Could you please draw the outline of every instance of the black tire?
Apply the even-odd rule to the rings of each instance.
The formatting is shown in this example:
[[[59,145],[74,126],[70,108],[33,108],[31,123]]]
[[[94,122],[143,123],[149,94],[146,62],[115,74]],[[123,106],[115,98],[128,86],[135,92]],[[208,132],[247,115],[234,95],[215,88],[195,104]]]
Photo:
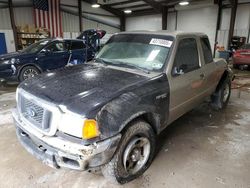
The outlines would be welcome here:
[[[221,83],[220,84],[218,90],[212,95],[211,100],[212,98],[212,104],[211,102],[212,107],[216,110],[219,110],[224,109],[227,105],[229,101],[231,94],[231,81],[229,77],[228,77]]]
[[[116,183],[123,184],[133,180],[143,174],[148,168],[152,162],[154,157],[155,152],[156,144],[155,134],[151,126],[147,123],[143,121],[136,121],[130,125],[128,129],[124,132],[123,136],[122,136],[120,144],[111,161],[102,167],[102,172],[105,178],[114,183]],[[130,159],[131,157],[132,159],[132,153],[138,148],[134,146],[133,150],[128,154],[127,149],[135,139],[146,139],[150,142],[146,143],[149,144],[150,148],[148,152],[145,152],[149,154],[143,154],[141,150],[139,155],[142,159],[146,158],[145,162],[141,168],[139,168],[137,172],[132,174],[128,172],[124,166],[126,164],[127,166],[127,160],[124,165],[124,163],[124,158],[126,154],[127,153]],[[133,163],[136,164],[142,164],[137,162]],[[142,155],[144,155],[144,157],[142,157]]]
[[[19,76],[19,81],[21,82],[29,78],[31,78],[39,74],[40,74],[39,68],[38,70],[36,67],[32,66],[25,66],[25,68],[24,66],[20,72],[18,78]]]

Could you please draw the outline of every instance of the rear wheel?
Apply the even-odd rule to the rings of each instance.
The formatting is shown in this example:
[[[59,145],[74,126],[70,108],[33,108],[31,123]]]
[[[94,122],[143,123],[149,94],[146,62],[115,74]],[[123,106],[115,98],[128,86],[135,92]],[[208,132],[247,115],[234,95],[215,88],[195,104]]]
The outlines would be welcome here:
[[[21,82],[29,78],[32,78],[38,75],[39,73],[40,75],[40,72],[36,67],[32,66],[27,66],[23,68],[20,72],[19,77],[19,81]]]
[[[228,77],[221,83],[218,90],[213,94],[211,98],[212,98],[212,107],[216,110],[224,109],[227,105],[229,101],[231,93],[231,81],[229,77]]]
[[[143,121],[138,121],[134,123],[127,129],[122,137],[120,145],[115,154],[110,162],[102,167],[102,172],[105,177],[114,183],[118,183],[123,184],[132,180],[143,174],[150,165],[153,159],[155,152],[155,134],[150,125]]]

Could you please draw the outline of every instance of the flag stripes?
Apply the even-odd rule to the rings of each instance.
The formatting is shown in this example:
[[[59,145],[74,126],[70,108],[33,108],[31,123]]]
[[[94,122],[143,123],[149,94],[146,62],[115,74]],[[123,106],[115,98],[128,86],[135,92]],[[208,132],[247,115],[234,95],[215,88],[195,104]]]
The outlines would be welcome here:
[[[47,28],[50,32],[50,36],[53,37],[62,37],[62,23],[60,11],[60,0],[33,0],[34,13],[35,25],[36,27],[40,27]]]

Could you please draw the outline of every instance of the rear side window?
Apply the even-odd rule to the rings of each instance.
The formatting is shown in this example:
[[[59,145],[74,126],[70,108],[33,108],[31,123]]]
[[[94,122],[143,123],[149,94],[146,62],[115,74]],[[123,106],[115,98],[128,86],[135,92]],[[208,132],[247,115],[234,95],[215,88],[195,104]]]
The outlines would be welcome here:
[[[177,51],[174,63],[173,74],[176,75],[183,74],[199,68],[199,59],[197,45],[196,40],[193,38],[185,38],[180,41],[178,47],[177,46]]]
[[[45,49],[51,52],[61,52],[65,51],[65,46],[64,42],[55,42],[51,44],[46,47]]]
[[[71,50],[75,50],[84,49],[85,47],[84,43],[82,42],[84,41],[72,41],[71,46]]]
[[[206,64],[213,62],[213,60],[210,44],[208,38],[201,38],[201,43],[204,57],[205,63]]]

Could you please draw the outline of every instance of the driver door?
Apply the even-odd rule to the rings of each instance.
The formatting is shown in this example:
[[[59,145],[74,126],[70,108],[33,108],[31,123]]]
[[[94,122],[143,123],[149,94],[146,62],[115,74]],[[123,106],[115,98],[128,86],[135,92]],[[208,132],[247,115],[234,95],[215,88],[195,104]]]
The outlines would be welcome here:
[[[66,66],[68,62],[69,58],[69,52],[67,48],[66,47],[65,42],[61,41],[55,41],[44,48],[38,55],[38,56],[37,60],[39,64],[43,69],[44,70],[50,70],[60,68]]]
[[[202,64],[199,57],[199,52],[197,43],[197,39],[194,37],[190,37],[188,38],[184,38],[180,39],[178,44],[174,62],[172,68],[170,80],[170,89],[171,87],[170,96],[170,123],[192,109],[203,100],[202,94],[206,86],[205,83],[205,76],[203,70]]]

